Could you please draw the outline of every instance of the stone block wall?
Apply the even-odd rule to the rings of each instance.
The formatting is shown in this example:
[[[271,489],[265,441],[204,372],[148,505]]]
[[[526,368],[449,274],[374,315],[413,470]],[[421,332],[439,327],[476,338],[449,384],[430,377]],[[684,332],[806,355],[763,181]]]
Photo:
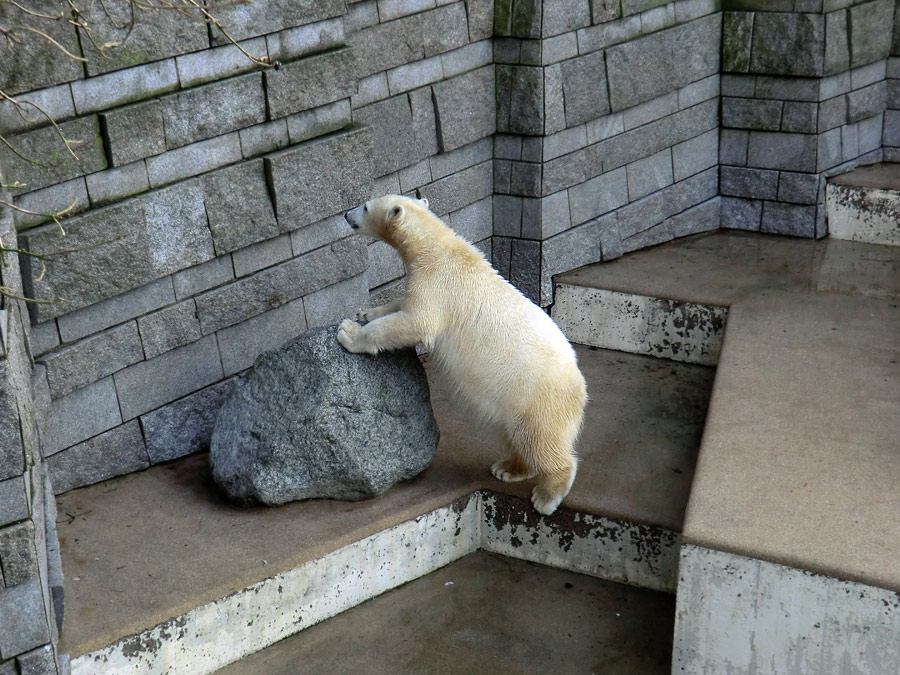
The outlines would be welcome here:
[[[894,10],[893,0],[801,0],[764,1],[726,0],[723,15],[723,36],[720,171],[723,227],[818,238],[827,234],[824,203],[824,179],[860,164],[880,161],[888,91],[886,79]]]
[[[900,5],[895,3],[893,23],[893,29],[890,55],[887,60],[886,71],[886,109],[884,115],[884,121],[882,143],[883,147],[884,161],[900,162]]]

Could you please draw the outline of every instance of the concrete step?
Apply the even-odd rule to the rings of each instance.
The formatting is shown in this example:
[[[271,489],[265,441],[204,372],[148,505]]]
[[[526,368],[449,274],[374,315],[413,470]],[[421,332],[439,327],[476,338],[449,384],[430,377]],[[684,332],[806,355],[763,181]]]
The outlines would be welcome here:
[[[293,675],[300,673],[338,675],[398,675],[430,673],[445,675],[470,675],[474,673],[515,673],[521,675],[552,673],[615,673],[619,675],[669,675],[675,600],[669,595],[625,586],[483,552],[477,552],[220,670],[218,675]]]
[[[900,163],[881,163],[862,167],[830,179],[826,187],[826,212],[829,234],[833,238],[878,244],[900,246]]]
[[[552,518],[539,517],[528,501],[531,484],[500,484],[487,471],[501,445],[489,430],[478,428],[450,402],[448,388],[438,373],[431,372],[432,401],[442,434],[435,460],[423,474],[374,500],[355,503],[315,500],[273,508],[238,509],[224,502],[210,479],[207,457],[202,454],[62,495],[58,501],[63,565],[67,580],[66,615],[60,650],[73,656],[74,674],[207,673],[480,549],[592,576],[669,593],[675,590],[679,537],[713,376],[711,368],[577,346],[591,397],[579,450],[583,462],[569,498]]]

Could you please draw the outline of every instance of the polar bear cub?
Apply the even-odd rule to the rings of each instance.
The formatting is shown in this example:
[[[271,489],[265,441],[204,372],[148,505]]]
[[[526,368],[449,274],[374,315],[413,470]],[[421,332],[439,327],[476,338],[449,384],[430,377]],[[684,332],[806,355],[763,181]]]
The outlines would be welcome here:
[[[551,318],[499,275],[476,248],[462,239],[427,209],[429,202],[390,194],[370,201],[344,214],[349,225],[358,232],[387,242],[399,252],[406,267],[408,288],[404,298],[359,314],[365,325],[346,319],[339,326],[337,339],[349,352],[373,354],[423,343],[431,350],[431,357],[450,380],[459,395],[486,421],[500,426],[505,438],[509,456],[491,466],[493,475],[500,480],[510,482],[538,477],[532,493],[532,503],[539,513],[551,515],[570,490],[578,468],[573,446],[580,430],[587,398],[585,381],[578,368],[574,350]]]

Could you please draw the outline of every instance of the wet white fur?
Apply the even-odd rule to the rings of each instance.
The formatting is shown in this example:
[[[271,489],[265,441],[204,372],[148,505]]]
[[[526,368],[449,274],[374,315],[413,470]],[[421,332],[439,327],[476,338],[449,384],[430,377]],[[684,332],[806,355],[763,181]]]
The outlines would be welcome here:
[[[372,353],[424,343],[463,399],[486,421],[498,425],[505,433],[509,456],[491,467],[496,478],[508,481],[539,477],[531,499],[538,512],[551,514],[570,490],[578,466],[573,447],[581,426],[586,397],[586,386],[577,364],[574,350],[551,318],[498,274],[475,247],[464,241],[427,209],[427,202],[389,194],[346,213],[347,222],[361,233],[384,240],[396,248],[405,262],[408,275],[408,291],[403,299],[359,314],[366,326],[347,319],[339,326],[338,339],[348,351]]]

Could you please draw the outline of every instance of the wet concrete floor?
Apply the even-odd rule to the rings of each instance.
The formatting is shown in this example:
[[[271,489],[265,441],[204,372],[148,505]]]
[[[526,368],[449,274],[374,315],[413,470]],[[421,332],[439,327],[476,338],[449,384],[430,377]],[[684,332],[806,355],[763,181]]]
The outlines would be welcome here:
[[[414,675],[534,674],[662,675],[670,672],[675,597],[478,551],[439,570],[374,599],[218,671],[219,675]]]

